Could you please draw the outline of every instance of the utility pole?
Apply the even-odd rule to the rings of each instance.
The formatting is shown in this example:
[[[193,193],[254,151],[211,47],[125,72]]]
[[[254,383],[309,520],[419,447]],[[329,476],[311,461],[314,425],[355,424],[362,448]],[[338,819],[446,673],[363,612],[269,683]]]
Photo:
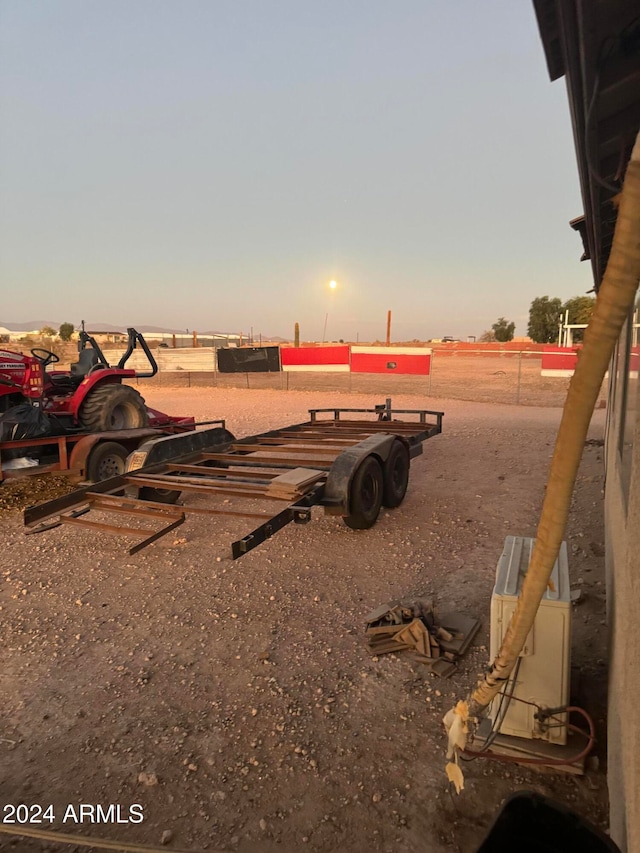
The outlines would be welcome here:
[[[391,338],[391,310],[388,310],[387,314],[387,318],[386,341],[386,346],[390,346]]]

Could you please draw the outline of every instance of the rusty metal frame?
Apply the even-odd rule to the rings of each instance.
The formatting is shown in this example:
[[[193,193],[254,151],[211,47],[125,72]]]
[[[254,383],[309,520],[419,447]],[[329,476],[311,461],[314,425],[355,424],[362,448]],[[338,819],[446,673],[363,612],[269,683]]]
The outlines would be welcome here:
[[[412,458],[422,452],[422,441],[441,432],[443,413],[424,410],[393,410],[389,401],[372,409],[312,409],[309,421],[237,440],[223,427],[204,435],[163,437],[148,440],[140,449],[143,466],[101,483],[82,487],[71,494],[25,510],[24,523],[33,532],[64,524],[143,538],[128,551],[134,554],[183,523],[187,515],[244,517],[262,523],[230,545],[234,560],[258,546],[291,522],[303,524],[310,520],[312,506],[322,506],[331,514],[349,515],[350,485],[357,467],[371,454],[384,464],[395,441],[403,441]],[[142,498],[142,489],[206,496],[210,499],[242,499],[250,503],[247,507],[205,506],[182,502],[180,506]],[[153,531],[83,518],[90,510],[168,523]],[[300,470],[310,475],[303,485],[281,485],[283,473]],[[418,420],[394,420],[395,415],[411,415]],[[374,414],[375,421],[352,416]],[[273,512],[274,503],[282,507]]]
[[[87,460],[95,446],[101,442],[114,441],[122,444],[128,449],[133,449],[146,439],[153,439],[193,433],[196,426],[210,426],[215,424],[224,429],[225,421],[221,419],[192,423],[186,426],[174,418],[174,421],[163,425],[96,433],[74,432],[57,435],[0,442],[0,481],[57,472],[62,472],[78,481],[85,475]],[[41,449],[49,448],[48,455],[57,455],[57,460],[28,468],[3,469],[2,458],[3,452],[20,450]]]

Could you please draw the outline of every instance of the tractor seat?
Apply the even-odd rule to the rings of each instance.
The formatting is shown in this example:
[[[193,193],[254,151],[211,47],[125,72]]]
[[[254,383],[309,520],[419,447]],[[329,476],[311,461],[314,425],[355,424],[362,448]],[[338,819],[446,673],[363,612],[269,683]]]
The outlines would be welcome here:
[[[86,377],[91,369],[100,363],[97,353],[92,349],[84,349],[80,351],[78,361],[70,365],[70,378],[76,382],[79,382]]]
[[[79,383],[69,375],[62,375],[58,376],[46,373],[46,378],[56,390],[61,391],[70,390],[74,391]]]

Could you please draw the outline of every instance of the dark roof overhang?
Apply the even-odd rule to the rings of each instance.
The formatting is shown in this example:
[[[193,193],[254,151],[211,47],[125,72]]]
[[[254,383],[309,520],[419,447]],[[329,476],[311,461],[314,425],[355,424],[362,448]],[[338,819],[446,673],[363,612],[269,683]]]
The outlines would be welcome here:
[[[596,289],[602,279],[611,247],[616,217],[615,199],[621,187],[624,174],[640,124],[640,7],[637,0],[533,0],[550,76],[553,80],[565,75],[584,210],[584,224],[574,219],[571,226],[581,233],[585,250],[583,257],[590,260]]]

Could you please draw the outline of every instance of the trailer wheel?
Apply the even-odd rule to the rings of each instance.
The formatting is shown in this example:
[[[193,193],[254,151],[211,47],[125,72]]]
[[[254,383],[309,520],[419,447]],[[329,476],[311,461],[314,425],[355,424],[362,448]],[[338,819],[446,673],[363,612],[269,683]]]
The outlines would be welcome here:
[[[344,517],[344,524],[353,529],[367,529],[373,526],[377,520],[382,503],[383,487],[383,473],[381,465],[377,458],[371,455],[364,459],[356,471],[350,486],[349,503],[351,511],[349,516]]]
[[[142,428],[148,426],[149,420],[144,400],[137,390],[129,386],[118,384],[99,385],[90,391],[80,407],[78,416],[80,423],[85,429],[94,432]]]
[[[125,472],[126,460],[129,452],[121,443],[104,441],[97,444],[90,453],[85,470],[86,479],[92,482],[97,482],[121,475]]]
[[[161,489],[150,487],[143,487],[139,489],[138,498],[142,500],[151,501],[168,504],[175,504],[181,495],[181,491],[177,490]]]
[[[399,506],[404,499],[408,486],[410,462],[409,451],[402,441],[396,439],[393,443],[388,457],[383,466],[383,475],[384,483],[382,505],[388,508],[394,508]]]

